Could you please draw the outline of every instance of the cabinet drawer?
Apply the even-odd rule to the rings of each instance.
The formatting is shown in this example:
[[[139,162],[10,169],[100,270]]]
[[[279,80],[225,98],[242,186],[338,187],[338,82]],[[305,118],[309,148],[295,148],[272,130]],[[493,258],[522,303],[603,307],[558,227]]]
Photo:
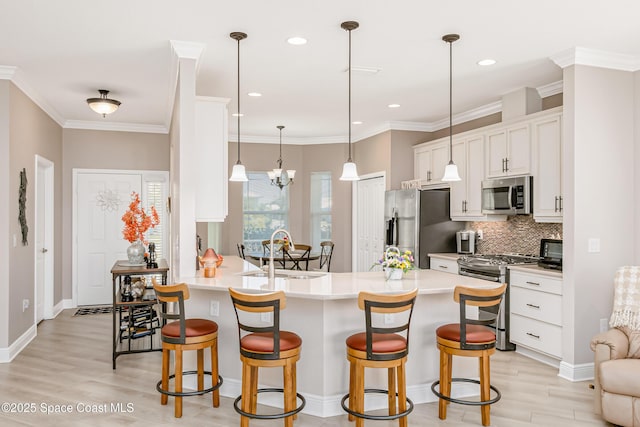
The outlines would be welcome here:
[[[562,296],[513,286],[510,290],[510,303],[511,313],[522,315],[531,318],[560,326],[562,326]]]
[[[510,317],[510,325],[511,329],[510,333],[511,341],[558,358],[562,358],[562,329],[561,327],[525,317],[512,313]]]
[[[458,274],[458,267],[457,260],[446,259],[431,257],[430,260],[430,269],[454,274]]]
[[[550,277],[526,273],[518,271],[510,271],[510,285],[514,287],[519,287],[529,289],[561,295],[562,293],[562,280]]]

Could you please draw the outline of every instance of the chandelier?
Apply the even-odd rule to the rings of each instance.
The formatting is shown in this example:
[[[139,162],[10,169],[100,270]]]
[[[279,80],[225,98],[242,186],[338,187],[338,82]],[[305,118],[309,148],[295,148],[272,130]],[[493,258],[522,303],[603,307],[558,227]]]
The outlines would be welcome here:
[[[105,118],[107,114],[111,114],[115,112],[121,104],[121,102],[114,99],[107,98],[109,91],[107,90],[101,89],[99,90],[100,96],[99,98],[90,98],[86,100],[90,108],[97,113],[102,115]]]
[[[285,126],[281,125],[277,126],[280,132],[279,155],[277,162],[278,166],[271,171],[267,172],[272,185],[274,185],[278,187],[282,190],[286,185],[293,184],[296,171],[292,169],[287,170],[283,172],[282,165],[282,130]]]

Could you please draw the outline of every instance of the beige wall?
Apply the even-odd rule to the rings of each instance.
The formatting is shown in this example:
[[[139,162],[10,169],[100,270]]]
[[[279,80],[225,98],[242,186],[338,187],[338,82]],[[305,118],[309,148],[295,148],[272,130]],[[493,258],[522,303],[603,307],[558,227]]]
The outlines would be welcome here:
[[[9,97],[10,173],[9,178],[10,188],[8,200],[10,211],[8,224],[10,236],[17,235],[18,243],[15,248],[11,246],[9,252],[9,290],[8,305],[9,323],[7,342],[10,345],[34,324],[34,312],[35,216],[35,154],[39,155],[53,162],[54,168],[54,304],[60,301],[62,294],[61,267],[63,258],[61,241],[62,201],[60,196],[62,185],[62,129],[20,90],[12,83],[9,88]],[[27,191],[26,217],[29,229],[27,246],[21,245],[21,233],[18,219],[19,171],[26,169],[28,182]],[[22,299],[29,299],[30,305],[26,311],[22,311]]]
[[[142,133],[65,129],[62,131],[63,139],[62,197],[63,201],[63,218],[62,229],[63,255],[64,263],[62,273],[63,286],[61,298],[68,299],[72,297],[72,186],[72,172],[74,168],[82,169],[169,170],[169,137],[165,134],[154,134]]]
[[[12,192],[10,186],[11,169],[10,154],[10,136],[9,132],[10,116],[10,108],[9,95],[11,83],[7,80],[0,80],[0,202],[0,227],[0,349],[8,347],[9,316],[10,268],[10,261],[9,257],[11,237],[10,214],[12,210],[8,201]]]

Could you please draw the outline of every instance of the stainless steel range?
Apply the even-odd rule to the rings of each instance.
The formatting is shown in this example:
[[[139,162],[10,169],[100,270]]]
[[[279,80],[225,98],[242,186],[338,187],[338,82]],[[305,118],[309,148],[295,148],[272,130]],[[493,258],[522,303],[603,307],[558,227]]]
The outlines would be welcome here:
[[[522,264],[536,264],[540,258],[535,256],[516,254],[508,254],[504,255],[471,255],[463,256],[458,259],[459,274],[500,283],[509,283],[508,272],[508,266]],[[507,286],[503,300],[498,310],[497,324],[492,326],[496,329],[496,348],[500,350],[515,350],[515,345],[510,342],[509,323],[510,304],[509,301],[510,287]],[[488,309],[480,308],[480,311]]]

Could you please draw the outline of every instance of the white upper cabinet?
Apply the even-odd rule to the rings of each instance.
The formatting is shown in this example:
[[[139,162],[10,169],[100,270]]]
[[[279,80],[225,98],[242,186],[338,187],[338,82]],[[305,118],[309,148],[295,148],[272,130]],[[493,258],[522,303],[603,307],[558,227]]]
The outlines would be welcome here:
[[[533,205],[534,211],[534,219],[539,222],[562,222],[563,199],[561,174],[562,156],[561,150],[562,136],[562,117],[559,113],[532,123],[533,147],[534,199]]]
[[[454,141],[453,150],[453,159],[457,166],[462,181],[451,183],[450,207],[450,211],[452,219],[465,221],[472,220],[486,220],[487,216],[481,213],[481,183],[485,176],[484,171],[484,135],[480,134],[463,139]]]
[[[505,128],[496,130],[487,134],[486,155],[486,163],[487,177],[492,178],[527,174],[531,172],[531,152],[530,129],[529,124],[525,122]]]
[[[442,184],[441,180],[444,175],[444,171],[449,159],[449,146],[448,141],[440,142],[429,146],[416,148],[414,151],[414,179],[420,180],[420,186],[425,186],[437,184]]]
[[[223,222],[228,212],[228,168],[227,164],[228,140],[228,114],[227,107],[228,99],[211,97],[202,97],[198,96],[196,100],[195,113],[195,149],[197,154],[195,167],[197,179],[195,191],[195,213],[197,222]]]

